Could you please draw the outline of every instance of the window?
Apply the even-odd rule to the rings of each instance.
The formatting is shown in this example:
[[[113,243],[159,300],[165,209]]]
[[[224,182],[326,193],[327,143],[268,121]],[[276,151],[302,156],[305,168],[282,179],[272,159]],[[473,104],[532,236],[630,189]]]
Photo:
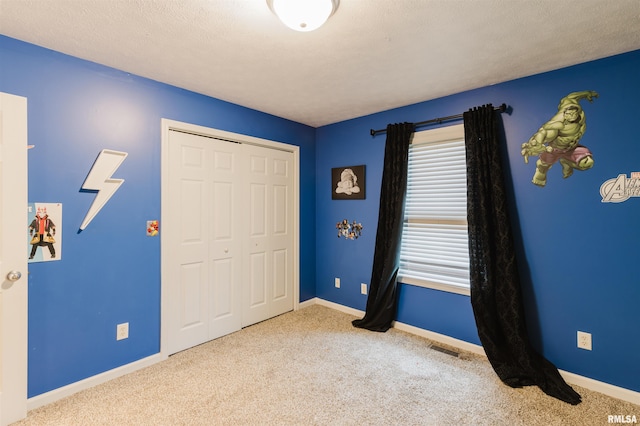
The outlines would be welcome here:
[[[466,163],[464,133],[464,125],[451,126],[414,133],[409,152],[408,179],[403,233],[401,247],[399,281],[404,283],[469,295],[469,263],[467,221],[466,182]]]

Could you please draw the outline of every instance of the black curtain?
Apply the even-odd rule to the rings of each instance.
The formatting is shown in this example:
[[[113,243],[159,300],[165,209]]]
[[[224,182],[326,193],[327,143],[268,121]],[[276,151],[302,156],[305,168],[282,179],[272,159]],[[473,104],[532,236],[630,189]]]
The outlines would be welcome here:
[[[528,338],[523,301],[505,191],[498,131],[498,115],[490,104],[463,113],[465,133],[467,164],[468,229],[469,237],[471,301],[480,340],[491,364],[502,381],[512,387],[536,385],[549,395],[574,405],[581,402],[581,397],[561,377],[556,367],[533,348]]]
[[[366,308],[365,316],[361,319],[351,322],[356,327],[363,328],[373,331],[385,332],[389,329],[395,318],[397,307],[397,285],[396,281],[399,267],[399,255],[403,224],[405,194],[406,194],[409,143],[414,130],[414,125],[410,123],[389,124],[386,131],[387,135],[385,148],[384,165],[380,198],[379,214],[372,271]]]

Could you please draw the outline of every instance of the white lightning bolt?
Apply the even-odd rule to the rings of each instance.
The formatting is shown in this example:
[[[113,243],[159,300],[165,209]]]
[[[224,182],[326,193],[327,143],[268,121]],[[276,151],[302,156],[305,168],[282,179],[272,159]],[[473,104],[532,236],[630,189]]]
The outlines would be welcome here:
[[[112,176],[127,156],[129,153],[104,149],[99,154],[81,189],[90,190],[97,190],[98,192],[79,230],[84,230],[86,227],[113,195],[124,181],[124,179],[113,179]]]

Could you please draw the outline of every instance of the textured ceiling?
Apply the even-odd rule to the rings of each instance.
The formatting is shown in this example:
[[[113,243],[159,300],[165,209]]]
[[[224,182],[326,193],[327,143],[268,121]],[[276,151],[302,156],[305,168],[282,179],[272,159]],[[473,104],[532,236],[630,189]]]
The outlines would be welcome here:
[[[299,33],[284,27],[271,12],[264,0],[0,0],[0,33],[18,39],[135,74],[289,119],[315,127],[625,52],[640,49],[640,0],[342,0],[337,11],[325,26],[313,32]]]

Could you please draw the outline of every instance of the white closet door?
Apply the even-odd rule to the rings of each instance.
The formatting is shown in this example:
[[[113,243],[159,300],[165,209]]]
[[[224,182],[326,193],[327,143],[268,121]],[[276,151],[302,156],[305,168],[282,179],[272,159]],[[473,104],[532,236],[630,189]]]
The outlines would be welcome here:
[[[240,275],[241,249],[240,224],[238,218],[238,208],[241,172],[239,168],[239,145],[200,136],[171,131],[169,145],[169,196],[171,200],[171,211],[167,213],[168,220],[163,232],[167,232],[169,243],[176,251],[169,267],[170,282],[168,298],[171,302],[171,322],[169,328],[170,354],[183,350],[240,329],[241,323],[241,305],[240,292],[236,283]]]
[[[242,325],[247,326],[283,313],[293,309],[293,177],[292,169],[293,153],[254,146],[244,146],[248,163],[245,191],[248,197],[244,219],[246,230],[244,245],[243,314]]]
[[[166,243],[165,267],[168,280],[163,297],[167,301],[168,321],[167,328],[169,354],[183,350],[293,309],[294,186],[293,153],[254,145],[236,143],[170,130],[168,148],[168,204],[168,211],[163,212]]]
[[[242,294],[240,285],[242,254],[242,230],[241,215],[243,199],[242,186],[244,175],[241,145],[219,140],[209,139],[209,147],[212,151],[210,209],[211,214],[207,216],[210,222],[209,253],[210,258],[209,297],[209,339],[213,339],[241,329],[242,307]]]
[[[209,191],[207,179],[207,169],[208,161],[206,139],[178,132],[171,132],[169,147],[169,192],[172,202],[163,229],[169,236],[171,246],[175,249],[170,268],[170,293],[165,296],[171,300],[172,318],[170,331],[171,354],[196,345],[208,340],[208,274],[207,267],[209,222],[206,217],[207,211],[207,195]]]

